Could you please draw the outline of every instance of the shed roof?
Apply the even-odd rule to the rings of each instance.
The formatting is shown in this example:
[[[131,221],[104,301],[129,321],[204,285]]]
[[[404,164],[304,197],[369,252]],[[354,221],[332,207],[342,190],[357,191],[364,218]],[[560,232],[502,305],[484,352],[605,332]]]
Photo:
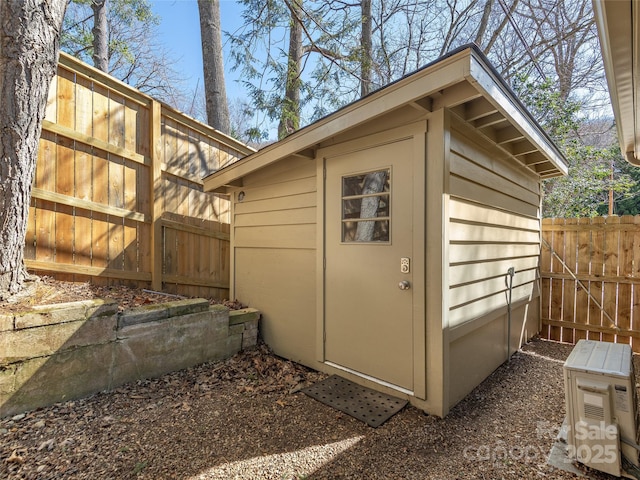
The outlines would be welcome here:
[[[228,187],[242,186],[242,177],[290,156],[299,156],[314,158],[315,152],[326,140],[406,107],[424,114],[443,108],[448,108],[456,115],[469,124],[527,168],[542,178],[567,174],[567,165],[563,155],[475,45],[468,45],[458,49],[413,73],[352,103],[279,141],[264,148],[204,178],[205,191],[227,192]]]
[[[640,92],[640,64],[638,54],[640,50],[640,4],[633,0],[593,0],[595,18],[598,29],[605,70],[622,153],[630,163],[640,167],[640,133],[639,129],[640,113],[640,106],[638,102],[638,96]]]

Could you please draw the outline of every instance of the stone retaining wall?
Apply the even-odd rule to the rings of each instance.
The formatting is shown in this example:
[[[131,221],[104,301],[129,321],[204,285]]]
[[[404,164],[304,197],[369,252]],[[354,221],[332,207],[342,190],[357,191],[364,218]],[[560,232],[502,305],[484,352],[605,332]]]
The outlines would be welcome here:
[[[0,314],[0,418],[55,403],[81,397],[140,379],[154,377],[205,362],[226,359],[241,350],[256,345],[260,313],[254,309],[231,311],[220,305],[210,306],[206,299],[191,299],[139,307],[118,314],[118,304],[108,301],[94,300],[36,307],[25,313],[6,315]]]

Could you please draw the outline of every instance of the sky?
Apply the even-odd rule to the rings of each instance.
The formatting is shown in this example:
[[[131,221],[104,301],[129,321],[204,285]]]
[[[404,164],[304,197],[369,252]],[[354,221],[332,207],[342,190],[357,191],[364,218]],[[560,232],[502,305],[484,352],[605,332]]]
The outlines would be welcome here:
[[[162,42],[174,55],[178,62],[175,66],[175,70],[182,73],[191,90],[195,90],[197,84],[198,90],[202,92],[203,84],[202,56],[198,8],[196,0],[151,0],[154,12],[160,16],[161,23],[158,29]],[[225,79],[228,99],[245,98],[242,86],[238,82],[238,73],[231,71],[230,67],[228,47],[224,31],[232,32],[242,25],[241,8],[235,0],[220,0],[220,6],[224,48],[223,54],[225,66]]]

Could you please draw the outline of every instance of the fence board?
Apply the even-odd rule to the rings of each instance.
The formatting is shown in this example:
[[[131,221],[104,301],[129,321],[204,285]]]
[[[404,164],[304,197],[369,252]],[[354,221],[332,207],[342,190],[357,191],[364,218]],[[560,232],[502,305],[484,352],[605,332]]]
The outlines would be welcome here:
[[[623,330],[631,330],[632,295],[633,285],[626,283],[620,283],[618,286],[618,307],[617,311],[618,319],[618,326]],[[625,279],[633,276],[633,236],[628,234],[620,234],[619,249],[619,270],[618,275],[624,277]],[[621,230],[628,224],[633,224],[634,220],[634,216],[624,216],[620,218]],[[617,335],[616,342],[630,344],[632,340],[630,337],[623,335]]]
[[[563,279],[563,299],[562,320],[572,320],[575,316],[576,281],[570,277]],[[564,239],[565,243],[564,248],[564,263],[570,269],[575,270],[577,257],[577,232],[569,230],[565,232]],[[575,342],[576,329],[563,327],[562,336],[562,342],[573,343]],[[563,225],[567,226],[575,224],[578,220],[574,219],[566,219]]]
[[[575,342],[582,338],[630,344],[635,352],[640,352],[640,216],[604,217],[573,219],[545,219],[542,223],[542,247],[540,264],[542,283],[542,334],[545,338],[567,342]],[[564,263],[564,271],[560,272],[556,263]],[[562,295],[556,290],[559,284],[563,284]]]
[[[193,120],[108,76],[62,53],[58,73],[51,84],[41,139],[25,246],[25,258],[28,268],[64,279],[109,283],[121,283],[164,290],[187,295],[202,295],[221,299],[228,297],[229,277],[229,228],[219,222],[229,222],[229,202],[214,195],[202,192],[202,177],[216,169],[222,156],[231,162],[250,153],[251,149],[203,124]]]

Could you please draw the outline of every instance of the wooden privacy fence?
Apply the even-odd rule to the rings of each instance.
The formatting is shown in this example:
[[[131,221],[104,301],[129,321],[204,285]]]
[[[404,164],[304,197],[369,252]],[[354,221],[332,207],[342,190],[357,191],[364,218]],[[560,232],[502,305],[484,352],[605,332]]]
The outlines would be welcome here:
[[[98,283],[124,283],[182,294],[221,298],[229,294],[229,201],[203,191],[202,178],[212,171],[250,153],[250,148],[182,114],[68,55],[61,54],[57,75],[52,82],[40,143],[25,246],[25,263],[30,270],[55,276],[65,280],[89,280]]]
[[[605,217],[570,219],[544,219],[542,223],[541,275],[542,285],[542,335],[548,339],[574,343],[581,339],[599,340],[631,344],[634,352],[640,352],[640,216]]]

